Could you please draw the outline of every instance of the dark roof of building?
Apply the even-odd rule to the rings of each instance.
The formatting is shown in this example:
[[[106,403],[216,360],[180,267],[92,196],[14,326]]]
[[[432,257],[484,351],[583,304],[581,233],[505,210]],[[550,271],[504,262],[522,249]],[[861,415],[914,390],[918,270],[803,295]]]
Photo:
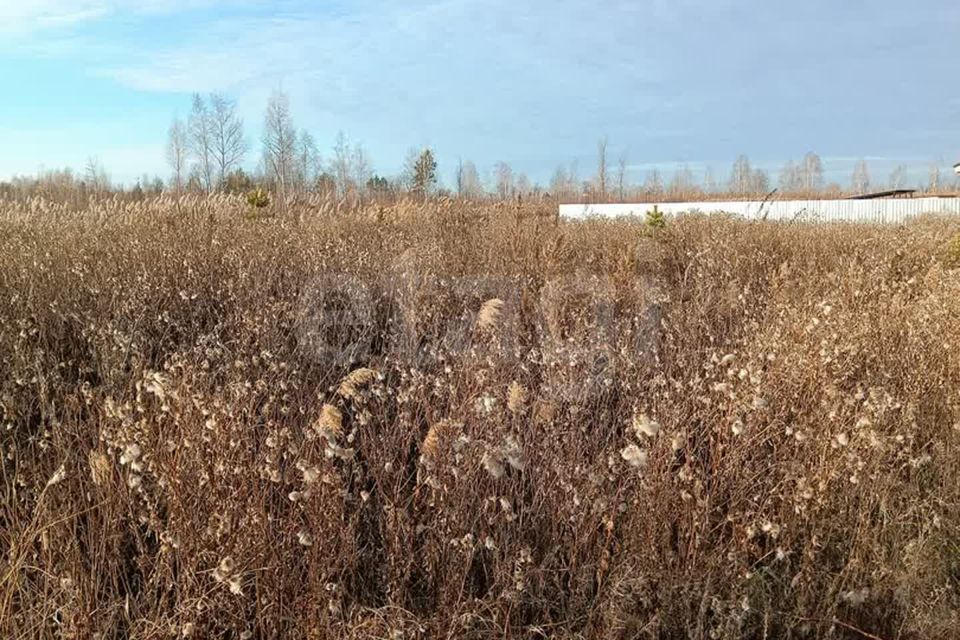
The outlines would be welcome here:
[[[860,194],[848,197],[848,199],[872,199],[883,198],[910,197],[917,191],[914,189],[894,189],[884,191],[864,194]]]

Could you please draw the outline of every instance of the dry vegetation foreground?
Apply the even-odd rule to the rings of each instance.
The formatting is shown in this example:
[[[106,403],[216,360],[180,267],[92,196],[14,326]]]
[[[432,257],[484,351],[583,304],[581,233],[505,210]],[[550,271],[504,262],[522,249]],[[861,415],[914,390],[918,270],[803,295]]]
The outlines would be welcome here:
[[[0,635],[6,638],[884,638],[951,638],[960,626],[960,278],[948,250],[959,223],[930,219],[906,227],[808,226],[687,217],[659,229],[622,221],[556,222],[552,208],[436,203],[338,211],[308,202],[276,217],[251,217],[241,201],[213,198],[185,202],[103,203],[80,213],[39,203],[5,204],[0,215],[0,552]]]

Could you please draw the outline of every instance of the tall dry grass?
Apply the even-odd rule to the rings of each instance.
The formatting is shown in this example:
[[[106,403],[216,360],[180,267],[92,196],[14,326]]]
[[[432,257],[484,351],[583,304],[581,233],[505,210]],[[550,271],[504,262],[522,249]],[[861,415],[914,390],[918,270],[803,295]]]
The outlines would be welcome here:
[[[6,203],[0,216],[0,446],[3,499],[0,504],[0,635],[12,638],[502,638],[950,638],[960,626],[960,278],[946,250],[958,223],[929,219],[904,228],[788,225],[689,216],[655,231],[627,221],[558,222],[548,208],[446,202],[339,210],[306,201],[277,216],[251,217],[238,199],[104,201],[82,212],[42,203]]]

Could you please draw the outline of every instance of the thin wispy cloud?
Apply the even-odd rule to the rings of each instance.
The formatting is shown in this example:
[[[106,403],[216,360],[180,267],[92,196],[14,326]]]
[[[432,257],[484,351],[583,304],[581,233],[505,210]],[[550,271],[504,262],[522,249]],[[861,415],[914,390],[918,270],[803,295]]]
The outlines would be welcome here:
[[[188,107],[190,92],[223,91],[237,97],[254,141],[268,94],[279,86],[290,95],[298,123],[330,142],[339,129],[366,143],[380,169],[394,171],[410,145],[433,144],[444,167],[463,155],[486,167],[501,159],[544,180],[556,165],[575,159],[589,167],[598,137],[608,135],[613,153],[628,149],[632,163],[727,167],[740,152],[749,154],[758,166],[778,166],[813,149],[825,157],[951,157],[960,146],[960,108],[948,80],[956,74],[953,51],[960,7],[940,3],[923,11],[894,0],[840,3],[822,0],[787,6],[733,0],[615,1],[600,6],[584,0],[534,0],[520,4],[494,0],[360,0],[356,2],[165,0],[38,0],[0,6],[0,59],[49,61],[59,75],[88,78],[97,88],[85,100],[97,100],[122,123],[128,116],[117,100],[141,104],[148,98],[170,116]],[[153,140],[160,146],[167,122],[157,121]],[[64,113],[64,129],[83,124]]]
[[[110,3],[99,0],[79,0],[75,2],[67,2],[59,0],[37,0],[33,2],[11,2],[0,5],[0,32],[26,34],[52,28],[68,26],[99,17],[106,13]]]
[[[252,78],[286,78],[329,81],[364,89],[380,87],[385,80],[413,91],[443,82],[484,83],[500,78],[501,88],[524,94],[525,86],[507,82],[526,78],[529,82],[560,84],[559,78],[588,81],[583,72],[601,67],[605,74],[621,73],[624,83],[650,76],[655,71],[641,59],[623,57],[617,50],[643,12],[628,8],[620,10],[621,25],[612,24],[599,13],[581,3],[536,1],[512,8],[489,0],[463,0],[419,3],[364,2],[346,14],[296,10],[269,17],[240,15],[222,18],[199,29],[180,46],[140,52],[118,64],[107,66],[102,70],[135,89],[160,91],[191,91],[217,84],[238,86]],[[225,68],[222,64],[225,59],[233,62]]]
[[[634,88],[663,82],[660,71],[647,60],[622,56],[622,47],[634,37],[634,27],[645,19],[646,11],[628,2],[615,7],[620,21],[613,21],[584,2],[534,2],[512,7],[488,0],[402,4],[371,1],[342,14],[297,9],[267,17],[239,15],[222,18],[185,38],[184,44],[131,54],[120,63],[98,65],[97,72],[139,91],[188,92],[218,89],[237,95],[249,116],[256,118],[269,90],[282,85],[307,124],[322,128],[343,128],[363,138],[387,139],[383,151],[398,158],[410,144],[433,143],[449,156],[457,151],[454,142],[468,131],[483,137],[478,154],[488,162],[496,161],[496,148],[507,149],[516,127],[572,149],[571,138],[588,131],[591,138],[603,130],[602,121],[621,105],[607,99],[612,78]],[[637,117],[668,105],[635,103],[629,108]],[[559,110],[570,113],[569,130],[557,130],[553,114]],[[524,153],[506,150],[505,157],[522,163]],[[402,131],[403,140],[390,141]]]
[[[0,32],[20,34],[34,34],[53,29],[60,29],[77,25],[121,13],[150,14],[177,12],[213,4],[213,0],[145,0],[141,2],[136,0],[31,0],[26,2],[7,2],[0,5]]]

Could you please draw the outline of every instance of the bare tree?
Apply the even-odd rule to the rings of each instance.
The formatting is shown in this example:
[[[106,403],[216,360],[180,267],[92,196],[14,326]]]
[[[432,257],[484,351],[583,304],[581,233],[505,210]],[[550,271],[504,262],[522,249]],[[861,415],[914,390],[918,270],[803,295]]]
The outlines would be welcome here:
[[[334,182],[338,193],[342,196],[354,191],[366,188],[367,184],[373,173],[371,162],[360,144],[351,144],[344,132],[340,131],[337,135],[327,170]]]
[[[494,167],[495,190],[497,194],[502,200],[512,196],[515,188],[514,183],[513,171],[507,163],[500,161]]]
[[[296,181],[299,188],[305,190],[309,189],[314,183],[320,172],[320,158],[314,138],[308,131],[302,130],[297,137],[295,162],[296,168]]]
[[[459,170],[459,176],[462,186],[462,194],[464,197],[475,198],[482,194],[482,186],[478,171],[474,163],[468,160],[463,163]]]
[[[861,159],[855,166],[851,180],[851,187],[855,193],[865,193],[870,186],[870,180],[869,171],[865,160]]]
[[[357,143],[352,145],[349,156],[350,160],[350,173],[353,184],[359,186],[366,185],[373,171],[372,164],[361,144]]]
[[[343,195],[350,189],[352,185],[350,165],[350,146],[345,134],[343,131],[339,131],[335,140],[332,158],[331,156],[329,171],[333,177],[339,194]]]
[[[932,193],[938,192],[941,186],[941,176],[940,163],[936,162],[932,162],[929,169],[928,191]]]
[[[648,197],[655,200],[659,200],[664,195],[664,185],[662,175],[658,169],[653,169],[645,176],[644,190]]]
[[[190,144],[190,150],[195,160],[195,169],[203,187],[208,192],[212,191],[215,176],[213,144],[213,124],[211,115],[200,94],[194,94],[191,113],[188,120],[188,125]]]
[[[687,197],[694,190],[695,182],[693,175],[688,166],[684,166],[676,170],[668,189],[670,197],[678,199]]]
[[[456,173],[456,187],[458,196],[462,198],[471,198],[479,195],[480,187],[480,182],[478,173],[474,164],[469,160],[465,162],[460,158]]]
[[[90,190],[97,194],[109,190],[110,186],[110,178],[106,171],[97,158],[91,156],[88,159],[84,176],[84,181],[88,186]]]
[[[902,165],[898,165],[890,174],[889,185],[891,189],[898,189],[902,188],[906,179],[906,167]]]
[[[748,157],[742,153],[736,160],[733,166],[729,183],[729,188],[731,192],[741,195],[747,194],[751,189],[753,181],[753,174]]]
[[[531,193],[533,189],[533,186],[528,177],[525,173],[519,173],[515,179],[515,188],[517,193],[525,197]]]
[[[420,154],[420,149],[413,147],[409,147],[406,153],[401,171],[400,182],[405,189],[412,190],[414,187],[416,168],[416,164]]]
[[[211,152],[216,171],[217,187],[222,189],[228,175],[241,164],[248,147],[247,141],[244,134],[243,122],[237,114],[235,102],[221,94],[214,93],[209,96],[209,119],[211,142]]]
[[[762,169],[758,168],[753,171],[751,178],[751,183],[750,187],[752,192],[756,194],[767,194],[770,190],[770,181],[767,172]]]
[[[792,160],[788,160],[781,171],[778,180],[778,184],[781,192],[790,193],[797,193],[801,188],[802,181],[800,175],[800,171]]]
[[[167,160],[173,172],[173,182],[177,195],[181,194],[184,184],[184,177],[187,170],[189,141],[186,126],[182,120],[175,118],[168,129]]]
[[[805,155],[800,169],[801,181],[801,187],[805,193],[810,194],[815,193],[821,189],[823,184],[823,172],[822,161],[816,153],[810,152]]]
[[[596,180],[599,198],[601,202],[606,201],[608,176],[607,153],[608,139],[604,136],[598,141],[597,172]]]
[[[617,182],[618,200],[623,203],[625,196],[625,182],[627,166],[627,151],[625,148],[618,157],[617,174]]]
[[[577,170],[577,162],[574,160],[570,162],[568,169],[561,165],[555,170],[550,182],[550,191],[557,197],[566,200],[578,200],[582,192],[581,187],[578,181]]]
[[[703,190],[707,193],[714,193],[717,189],[717,183],[713,168],[708,166],[705,171],[703,183]]]
[[[288,97],[281,91],[275,90],[269,99],[265,116],[262,141],[263,145],[263,162],[267,177],[275,182],[281,196],[281,200],[285,201],[287,187],[293,178],[294,170],[294,158],[296,150],[296,132],[293,124]]]
[[[575,189],[564,166],[559,166],[555,171],[550,182],[550,192],[557,198],[561,199],[566,199],[575,194]]]

